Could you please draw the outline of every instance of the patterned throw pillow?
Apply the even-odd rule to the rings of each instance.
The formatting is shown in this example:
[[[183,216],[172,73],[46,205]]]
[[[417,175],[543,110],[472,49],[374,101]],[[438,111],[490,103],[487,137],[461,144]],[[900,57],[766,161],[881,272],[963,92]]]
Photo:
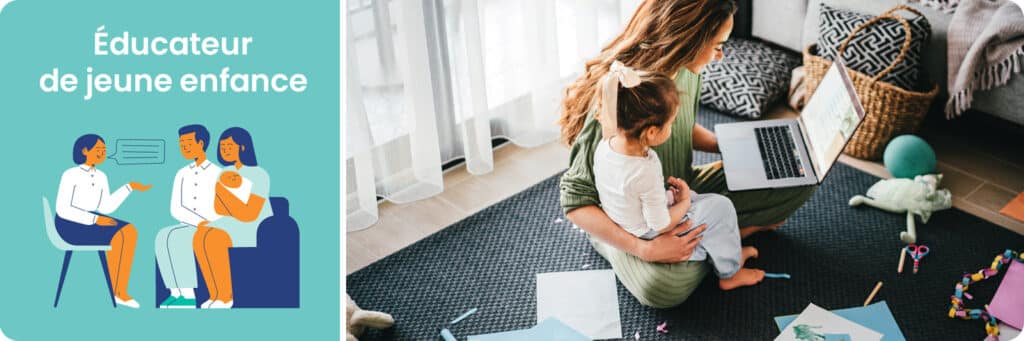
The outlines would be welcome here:
[[[760,118],[774,102],[787,94],[791,75],[791,70],[802,63],[798,55],[754,41],[732,38],[725,43],[723,49],[724,56],[722,60],[708,64],[702,72],[704,85],[700,99],[703,104],[719,111],[750,118]]]
[[[905,29],[899,21],[892,19],[883,19],[858,33],[850,42],[843,56],[843,60],[849,68],[868,75],[876,75],[890,65],[899,54],[905,39]],[[820,5],[818,49],[821,57],[830,60],[834,60],[840,45],[858,26],[875,16],[831,7],[825,4]],[[931,33],[931,28],[926,18],[921,15],[907,20],[911,28],[912,39],[907,55],[890,73],[880,79],[908,90],[917,90],[921,60],[921,52]],[[900,12],[899,15],[907,18],[906,12]]]

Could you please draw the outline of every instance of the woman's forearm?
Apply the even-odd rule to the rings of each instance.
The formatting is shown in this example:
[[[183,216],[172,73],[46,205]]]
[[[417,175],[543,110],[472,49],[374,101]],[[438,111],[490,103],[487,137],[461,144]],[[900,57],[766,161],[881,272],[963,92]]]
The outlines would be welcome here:
[[[223,205],[230,214],[233,217],[240,221],[247,222],[255,220],[259,215],[266,198],[251,194],[247,202],[243,202],[230,192],[218,185],[216,192],[216,201]]]
[[[713,153],[720,153],[718,145],[717,138],[713,132],[698,123],[694,125],[692,136],[694,149],[701,151]]]
[[[640,245],[643,241],[621,228],[605,214],[598,206],[591,205],[578,208],[571,211],[567,214],[567,218],[582,229],[598,238],[602,241],[618,249],[635,256],[643,258],[640,254]]]
[[[242,203],[232,195],[222,196],[217,194],[216,200],[225,206],[228,215],[242,222],[251,222],[258,218],[260,211],[265,200],[264,198],[254,195],[250,196],[248,204]],[[237,201],[237,204],[229,204],[233,201]]]
[[[243,222],[249,222],[254,221],[258,218],[262,208],[266,199],[257,195],[251,194],[247,203],[243,203],[241,211],[239,215],[241,216],[235,218]]]

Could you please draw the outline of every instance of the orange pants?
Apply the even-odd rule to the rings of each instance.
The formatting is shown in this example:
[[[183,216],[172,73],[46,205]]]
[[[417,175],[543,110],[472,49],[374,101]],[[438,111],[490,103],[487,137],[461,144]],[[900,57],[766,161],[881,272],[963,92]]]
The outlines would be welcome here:
[[[110,244],[112,250],[106,251],[106,256],[110,279],[114,291],[114,295],[120,299],[126,301],[132,299],[127,293],[127,287],[130,276],[137,239],[137,231],[132,223],[122,227],[112,238]]]
[[[233,294],[230,262],[228,248],[232,247],[232,241],[229,235],[223,230],[214,227],[202,226],[197,229],[193,239],[193,249],[201,271],[210,294],[210,300],[229,302],[233,300]]]

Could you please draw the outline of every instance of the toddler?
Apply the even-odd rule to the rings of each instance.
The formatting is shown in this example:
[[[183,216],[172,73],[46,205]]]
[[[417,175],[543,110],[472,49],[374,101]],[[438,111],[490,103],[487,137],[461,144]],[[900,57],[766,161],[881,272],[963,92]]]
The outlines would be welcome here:
[[[602,126],[603,139],[594,153],[594,170],[595,183],[604,212],[620,226],[635,236],[651,240],[661,233],[670,230],[687,218],[694,220],[692,226],[707,225],[700,243],[690,256],[690,261],[710,260],[723,291],[756,284],[763,279],[764,271],[742,267],[749,257],[757,257],[758,250],[753,247],[741,247],[738,224],[735,208],[727,197],[717,194],[698,194],[690,190],[685,182],[673,177],[669,178],[670,189],[666,192],[662,166],[657,154],[651,147],[662,144],[670,137],[677,110],[679,96],[673,80],[662,74],[637,72],[615,60],[602,84],[601,105],[598,117]]]
[[[223,185],[227,190],[244,203],[247,203],[252,191],[253,184],[250,180],[243,177],[238,173],[230,170],[227,170],[222,172],[219,178],[219,184]],[[219,215],[226,216],[231,216],[231,214],[220,200],[215,200],[215,210]]]

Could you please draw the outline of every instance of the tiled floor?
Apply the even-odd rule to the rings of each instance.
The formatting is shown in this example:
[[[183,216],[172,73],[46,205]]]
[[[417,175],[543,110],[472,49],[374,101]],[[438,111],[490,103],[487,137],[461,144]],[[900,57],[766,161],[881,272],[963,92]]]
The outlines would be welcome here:
[[[527,150],[507,143],[495,151],[495,171],[484,175],[471,175],[461,165],[445,173],[445,193],[426,200],[402,205],[382,203],[380,207],[380,222],[365,230],[347,233],[347,247],[346,264],[347,273],[352,273],[445,227],[527,188],[563,170],[568,164],[568,149],[555,142]],[[1018,150],[1020,143],[1005,143],[1022,138],[1011,133],[1000,138],[978,139],[981,134],[966,132],[951,125],[925,125],[920,134],[935,148],[939,161],[938,168],[944,175],[942,186],[951,190],[955,207],[1024,235],[1024,223],[999,214],[999,209],[1024,189],[1024,154]],[[880,177],[891,176],[882,164],[855,159],[844,155],[840,161]],[[786,110],[776,110],[770,117],[788,117],[796,114]]]

